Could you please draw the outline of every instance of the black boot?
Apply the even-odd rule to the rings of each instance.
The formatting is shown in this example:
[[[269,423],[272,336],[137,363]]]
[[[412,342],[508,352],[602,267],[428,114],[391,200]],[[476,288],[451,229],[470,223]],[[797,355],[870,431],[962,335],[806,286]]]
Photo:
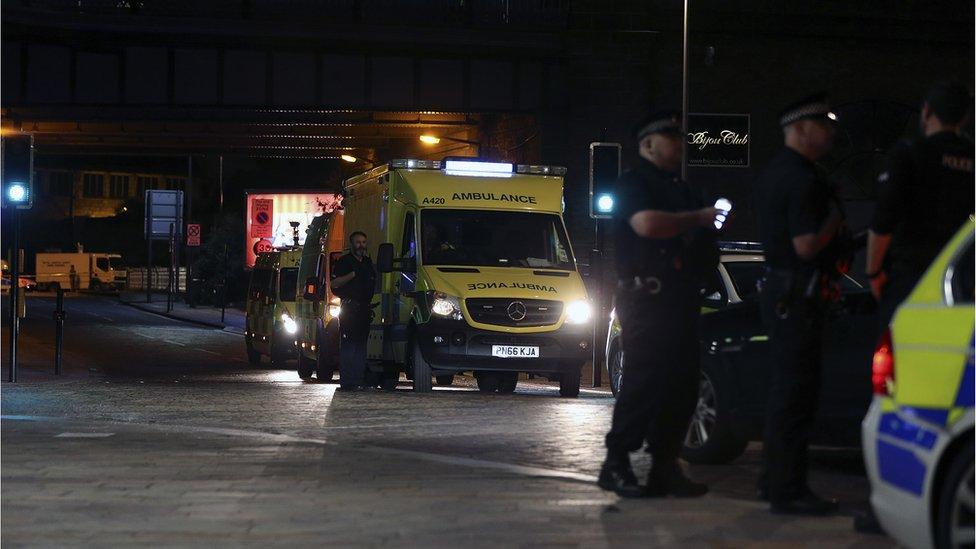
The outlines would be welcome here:
[[[607,457],[602,466],[598,480],[598,486],[605,490],[615,492],[618,496],[626,498],[635,498],[642,497],[643,492],[632,469],[628,453],[617,454],[609,451]]]
[[[695,482],[688,478],[678,464],[673,462],[669,464],[654,465],[649,473],[645,493],[646,497],[664,497],[670,495],[681,498],[701,497],[709,491],[707,485]]]
[[[770,511],[774,514],[807,515],[821,516],[830,514],[836,512],[840,506],[836,500],[822,498],[810,491],[806,491],[801,497],[784,501],[771,501]]]

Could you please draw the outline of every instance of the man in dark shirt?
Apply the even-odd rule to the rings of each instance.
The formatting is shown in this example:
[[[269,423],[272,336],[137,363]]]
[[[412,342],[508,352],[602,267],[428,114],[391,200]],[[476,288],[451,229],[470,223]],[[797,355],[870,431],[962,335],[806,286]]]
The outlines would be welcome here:
[[[367,238],[364,232],[356,231],[349,236],[351,252],[343,256],[337,261],[332,272],[332,282],[333,292],[341,298],[342,315],[340,321],[341,342],[340,347],[340,390],[357,390],[364,386],[366,375],[366,346],[370,325],[371,302],[376,282],[376,275],[370,258],[366,255]]]
[[[885,169],[878,178],[878,200],[868,242],[867,275],[871,282],[872,293],[880,303],[879,319],[882,327],[886,327],[898,305],[906,298],[929,265],[974,209],[974,143],[960,135],[968,121],[972,103],[968,91],[959,83],[939,82],[929,91],[921,109],[920,123],[922,138],[901,143],[891,152]]]
[[[611,430],[606,436],[607,455],[599,476],[598,485],[623,497],[661,496],[696,497],[707,493],[707,487],[686,477],[677,460],[697,399],[700,373],[698,343],[699,290],[704,275],[717,266],[718,254],[713,228],[717,209],[703,206],[701,197],[679,178],[682,156],[680,114],[664,112],[648,117],[638,126],[639,164],[618,181],[616,203],[620,205],[614,215],[618,285],[615,309],[622,326],[622,341],[627,364],[615,406]],[[654,461],[644,489],[639,485],[630,465],[629,452],[638,450],[646,439]]]
[[[818,402],[821,383],[821,349],[824,312],[821,287],[822,253],[841,228],[842,215],[830,186],[818,172],[814,162],[831,150],[836,116],[831,113],[825,94],[820,94],[795,103],[780,113],[779,122],[783,129],[785,146],[761,173],[757,181],[756,194],[766,265],[760,302],[763,320],[770,340],[770,375],[764,447],[764,468],[759,487],[761,497],[768,497],[773,513],[826,514],[836,509],[836,502],[822,499],[810,491],[806,479],[808,441]]]

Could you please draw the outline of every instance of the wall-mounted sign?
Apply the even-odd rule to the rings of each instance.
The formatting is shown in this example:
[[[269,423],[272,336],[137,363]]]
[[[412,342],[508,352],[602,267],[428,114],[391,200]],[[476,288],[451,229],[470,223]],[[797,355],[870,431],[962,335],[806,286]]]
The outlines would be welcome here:
[[[692,167],[720,167],[745,168],[750,166],[750,115],[743,114],[688,113],[687,157],[687,166]]]
[[[313,218],[324,213],[329,213],[339,206],[341,198],[335,194],[311,192],[256,192],[246,191],[247,197],[245,259],[247,268],[252,268],[257,254],[294,245],[296,232],[299,239],[299,246],[304,244],[307,228]],[[297,227],[292,227],[291,222],[297,222]]]

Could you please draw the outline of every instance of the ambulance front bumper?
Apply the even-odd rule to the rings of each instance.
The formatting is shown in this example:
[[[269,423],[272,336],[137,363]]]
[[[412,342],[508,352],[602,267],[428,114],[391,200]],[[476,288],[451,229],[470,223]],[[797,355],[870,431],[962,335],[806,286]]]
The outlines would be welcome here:
[[[591,358],[592,330],[590,324],[576,325],[565,325],[554,331],[518,334],[485,330],[472,327],[465,322],[448,319],[433,318],[428,323],[418,326],[417,337],[423,357],[434,369],[459,372],[476,370],[483,371],[512,371],[543,374],[557,374],[577,368]],[[530,358],[512,357],[502,358],[494,355],[492,351],[499,346],[538,349],[538,356]]]

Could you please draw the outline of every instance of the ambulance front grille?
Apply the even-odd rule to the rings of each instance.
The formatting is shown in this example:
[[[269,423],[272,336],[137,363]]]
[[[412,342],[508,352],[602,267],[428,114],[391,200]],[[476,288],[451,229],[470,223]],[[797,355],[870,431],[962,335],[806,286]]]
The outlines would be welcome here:
[[[465,302],[469,315],[474,322],[484,324],[515,327],[531,327],[552,325],[556,324],[562,313],[563,303],[558,301],[527,299],[497,298],[468,298]],[[524,318],[520,317],[524,307]]]

